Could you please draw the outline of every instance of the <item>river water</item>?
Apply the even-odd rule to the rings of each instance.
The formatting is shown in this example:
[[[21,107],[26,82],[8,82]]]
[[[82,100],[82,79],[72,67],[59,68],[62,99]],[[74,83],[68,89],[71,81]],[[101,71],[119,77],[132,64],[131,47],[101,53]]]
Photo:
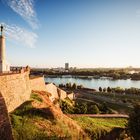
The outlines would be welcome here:
[[[78,78],[75,78],[71,76],[65,77],[65,76],[63,77],[56,77],[58,78],[47,77],[45,78],[45,82],[54,83],[57,85],[61,84],[65,84],[70,82],[72,83],[76,83],[78,85],[83,85],[84,87],[97,89],[101,86],[102,88],[106,87],[107,89],[108,85],[110,87],[116,87],[129,88],[131,87],[140,88],[140,81],[130,80],[131,79],[123,80],[114,80],[106,78],[94,79],[95,78],[83,79],[76,77]]]

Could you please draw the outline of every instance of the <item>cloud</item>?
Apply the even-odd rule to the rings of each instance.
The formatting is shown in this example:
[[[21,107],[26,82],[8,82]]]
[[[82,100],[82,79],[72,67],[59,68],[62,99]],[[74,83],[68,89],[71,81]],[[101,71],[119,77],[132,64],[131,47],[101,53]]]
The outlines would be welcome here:
[[[7,4],[11,9],[22,17],[25,21],[29,23],[30,26],[34,29],[38,28],[38,22],[36,14],[34,7],[35,0],[3,0],[3,2]]]
[[[37,41],[38,35],[33,32],[27,30],[16,25],[9,25],[4,23],[0,23],[4,26],[5,29],[4,32],[7,38],[8,38],[15,41],[16,42],[28,47],[33,48],[34,48]]]

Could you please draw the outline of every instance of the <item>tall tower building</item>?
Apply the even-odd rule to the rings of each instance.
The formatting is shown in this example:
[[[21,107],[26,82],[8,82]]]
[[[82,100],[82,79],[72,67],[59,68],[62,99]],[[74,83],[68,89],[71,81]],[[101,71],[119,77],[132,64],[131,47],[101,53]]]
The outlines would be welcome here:
[[[65,70],[69,70],[69,63],[65,63]]]
[[[5,52],[5,38],[3,34],[3,27],[1,24],[0,28],[1,32],[0,37],[0,73],[4,73],[10,71],[10,68],[6,61]]]

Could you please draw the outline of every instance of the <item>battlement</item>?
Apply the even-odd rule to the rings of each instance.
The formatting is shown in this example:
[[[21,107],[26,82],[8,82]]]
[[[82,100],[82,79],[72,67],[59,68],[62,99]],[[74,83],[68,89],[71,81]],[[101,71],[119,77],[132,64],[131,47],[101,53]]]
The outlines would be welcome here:
[[[8,111],[9,112],[13,110],[21,104],[30,98],[31,90],[30,84],[29,73],[30,72],[26,71],[22,73],[14,73],[8,74],[4,74],[0,76],[0,91],[2,95],[5,100]]]

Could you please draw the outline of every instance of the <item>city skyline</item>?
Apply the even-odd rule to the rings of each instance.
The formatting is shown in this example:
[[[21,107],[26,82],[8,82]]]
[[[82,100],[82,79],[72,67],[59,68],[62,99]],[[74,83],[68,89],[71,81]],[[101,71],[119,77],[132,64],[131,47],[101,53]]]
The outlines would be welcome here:
[[[140,32],[140,1],[134,0],[135,1],[129,0],[114,0],[116,1],[108,0],[98,0],[50,0],[46,1],[32,0],[25,1],[23,0],[0,0],[0,23],[3,24],[6,29],[5,33],[6,39],[6,52],[8,61],[12,65],[24,66],[28,65],[32,67],[62,67],[67,61],[73,67],[91,68],[98,67],[126,67],[131,66],[136,67],[140,67],[139,61],[140,57],[139,53],[140,51],[140,38],[139,40]]]

